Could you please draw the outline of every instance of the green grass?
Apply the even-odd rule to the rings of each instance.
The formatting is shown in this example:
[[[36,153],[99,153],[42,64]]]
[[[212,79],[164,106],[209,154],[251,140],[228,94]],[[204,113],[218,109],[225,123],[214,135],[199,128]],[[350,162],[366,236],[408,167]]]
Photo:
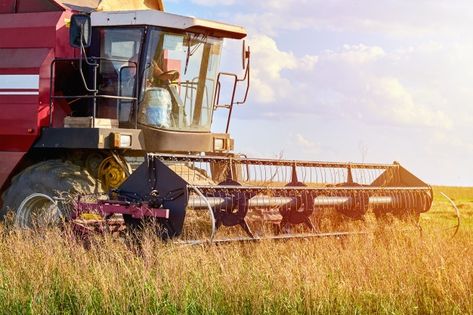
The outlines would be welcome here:
[[[428,227],[432,226],[437,228],[441,226],[444,227],[449,225],[456,224],[456,216],[453,208],[449,201],[445,197],[440,194],[442,192],[454,201],[461,214],[461,229],[472,230],[473,233],[473,188],[465,187],[434,187],[434,203],[431,210],[421,216],[421,224]]]
[[[420,217],[424,230],[422,238],[419,233],[395,232],[396,228],[406,226],[398,223],[374,235],[344,239],[303,240],[277,243],[268,241],[250,244],[237,244],[222,246],[179,246],[161,243],[149,237],[145,240],[141,256],[128,249],[123,240],[114,240],[108,237],[95,239],[89,251],[59,231],[50,231],[40,236],[6,230],[0,231],[0,313],[11,314],[253,314],[454,314],[473,313],[473,188],[435,188],[436,199],[433,209]],[[452,230],[445,230],[456,222],[449,204],[438,196],[438,191],[444,191],[458,203],[464,223],[455,239],[451,238]]]

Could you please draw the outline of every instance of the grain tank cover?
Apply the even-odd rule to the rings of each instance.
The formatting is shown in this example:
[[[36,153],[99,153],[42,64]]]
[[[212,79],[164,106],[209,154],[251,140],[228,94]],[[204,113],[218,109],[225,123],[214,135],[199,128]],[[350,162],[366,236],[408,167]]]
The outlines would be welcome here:
[[[97,8],[97,11],[112,11],[135,10],[140,10],[151,9],[155,10],[164,11],[164,5],[162,0],[102,0]]]

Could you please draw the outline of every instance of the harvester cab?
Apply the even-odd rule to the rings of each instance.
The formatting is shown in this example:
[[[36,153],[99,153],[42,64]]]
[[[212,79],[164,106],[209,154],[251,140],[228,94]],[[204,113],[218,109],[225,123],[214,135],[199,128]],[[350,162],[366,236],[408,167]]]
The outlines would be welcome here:
[[[211,127],[214,111],[218,106],[220,91],[220,78],[227,75],[234,79],[233,96],[240,83],[246,83],[246,91],[249,87],[249,67],[245,78],[239,79],[236,75],[218,72],[224,38],[242,39],[247,35],[243,28],[226,24],[175,15],[155,10],[93,12],[89,15],[76,14],[71,17],[70,44],[80,50],[80,56],[76,76],[83,80],[73,95],[65,95],[60,88],[51,92],[52,100],[74,100],[72,111],[65,121],[69,125],[80,125],[84,117],[92,117],[92,127],[98,127],[102,124],[139,131],[117,133],[117,149],[138,148],[137,143],[145,152],[171,152],[192,153],[229,152],[233,147],[233,141],[227,133],[211,134]],[[53,64],[54,70],[73,60],[67,59],[56,59]],[[232,108],[235,102],[234,97],[231,104],[225,105],[229,109],[228,126]],[[68,80],[60,75],[54,78],[55,82]],[[246,59],[245,63],[249,64],[249,53],[245,52]]]
[[[270,230],[277,233],[277,238],[292,237],[294,231],[302,232],[304,236],[325,236],[318,222],[326,211],[336,212],[347,220],[358,220],[370,211],[380,218],[389,213],[400,217],[417,216],[431,207],[432,189],[397,163],[391,164],[342,163],[250,158],[233,152],[233,142],[228,133],[234,105],[246,102],[250,80],[250,51],[243,43],[243,75],[218,72],[224,38],[243,40],[247,33],[242,27],[163,12],[162,1],[137,1],[138,7],[115,6],[118,1],[70,0],[86,6],[67,6],[62,1],[36,0],[33,7],[11,0],[11,6],[0,7],[7,19],[0,19],[0,57],[7,58],[16,54],[30,57],[32,65],[15,68],[22,59],[12,59],[12,65],[0,66],[0,90],[2,86],[2,74],[16,80],[36,79],[34,96],[16,87],[0,94],[0,104],[6,104],[22,123],[10,130],[0,128],[0,139],[8,139],[7,145],[0,142],[0,158],[14,158],[11,163],[0,169],[0,184],[2,188],[3,214],[13,210],[16,225],[29,228],[66,220],[82,233],[123,221],[128,229],[142,229],[143,223],[152,221],[160,237],[173,238],[183,235],[187,220],[198,224],[205,220],[209,223],[209,239],[213,240],[219,227],[240,227],[248,239],[257,239]],[[25,23],[36,32],[41,24],[32,14],[49,19],[47,31],[39,34],[49,40],[35,42],[33,37],[14,40],[7,36],[15,31],[11,25]],[[214,111],[220,108],[228,111],[225,132],[211,133]],[[32,45],[52,45],[47,49],[30,51]],[[222,91],[230,93],[226,104],[220,104]],[[0,112],[0,121],[9,122],[7,113]],[[32,68],[36,74],[24,74]],[[222,87],[225,81],[230,87]]]

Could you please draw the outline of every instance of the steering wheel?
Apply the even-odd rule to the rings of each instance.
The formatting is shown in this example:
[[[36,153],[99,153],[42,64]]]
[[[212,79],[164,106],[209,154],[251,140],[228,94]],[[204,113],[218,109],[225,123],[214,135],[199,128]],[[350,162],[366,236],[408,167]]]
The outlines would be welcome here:
[[[166,71],[158,75],[156,78],[160,80],[165,80],[174,81],[178,79],[180,74],[179,73],[177,70],[169,70],[171,71]]]

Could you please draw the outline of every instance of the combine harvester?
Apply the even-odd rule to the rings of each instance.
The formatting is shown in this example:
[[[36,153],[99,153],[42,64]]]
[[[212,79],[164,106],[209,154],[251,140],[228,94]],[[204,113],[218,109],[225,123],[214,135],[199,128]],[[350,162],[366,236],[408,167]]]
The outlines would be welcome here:
[[[28,0],[7,0],[0,3],[0,184],[2,195],[1,216],[13,212],[15,225],[22,228],[44,227],[66,220],[82,231],[110,226],[118,221],[128,229],[141,229],[143,222],[155,221],[156,231],[162,238],[177,238],[183,234],[184,223],[190,211],[206,214],[211,226],[210,240],[214,239],[217,228],[240,226],[248,239],[260,239],[252,227],[254,220],[270,217],[277,227],[275,238],[340,235],[344,233],[321,233],[313,217],[328,208],[349,219],[361,219],[369,209],[378,217],[390,213],[397,217],[416,216],[430,209],[433,195],[431,188],[398,164],[360,164],[248,158],[233,152],[234,142],[228,133],[234,106],[246,102],[250,81],[250,50],[243,45],[244,76],[218,71],[224,38],[241,40],[247,36],[244,28],[217,22],[165,13],[162,1]],[[225,133],[210,133],[215,110],[228,110]],[[221,91],[229,91],[229,103],[221,104]],[[71,202],[66,195],[82,197]],[[238,88],[245,97],[237,101]],[[132,168],[134,162],[141,161],[141,165]]]

